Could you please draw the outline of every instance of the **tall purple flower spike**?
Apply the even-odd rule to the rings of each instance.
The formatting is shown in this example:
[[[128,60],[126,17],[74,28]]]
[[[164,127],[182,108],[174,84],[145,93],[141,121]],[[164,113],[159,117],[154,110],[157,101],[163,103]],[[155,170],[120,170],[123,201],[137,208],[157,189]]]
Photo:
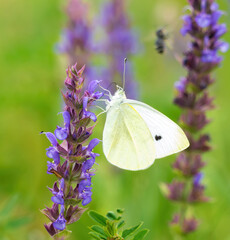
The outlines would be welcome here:
[[[76,62],[78,62],[78,67],[82,68],[86,63],[87,67],[84,74],[87,76],[87,81],[90,82],[94,76],[93,75],[95,72],[94,67],[90,66],[90,62],[91,56],[93,49],[92,25],[89,19],[89,8],[88,4],[81,0],[68,0],[67,7],[66,6],[67,26],[62,30],[60,42],[56,44],[55,48],[58,53],[66,55],[68,59],[69,64],[72,65]]]
[[[134,33],[130,26],[129,18],[126,12],[124,0],[110,0],[110,2],[106,3],[103,9],[102,16],[102,23],[105,29],[107,36],[107,38],[103,44],[102,50],[105,54],[109,56],[109,67],[105,70],[103,79],[107,80],[103,82],[103,86],[107,88],[113,81],[120,86],[122,86],[123,66],[124,59],[130,57],[138,51],[138,41],[137,37]],[[126,78],[125,87],[126,93],[129,98],[137,98],[138,92],[137,84],[134,79],[132,65],[130,61],[128,61],[126,69]]]
[[[53,195],[51,199],[54,205],[50,208],[47,207],[41,211],[49,218],[51,222],[44,225],[50,235],[57,238],[59,233],[66,229],[67,225],[77,221],[86,209],[79,206],[84,206],[90,203],[92,199],[92,184],[91,179],[94,174],[92,168],[95,162],[95,158],[100,155],[93,152],[94,147],[101,141],[97,139],[89,140],[93,130],[95,123],[97,119],[95,114],[90,111],[90,107],[95,101],[103,95],[101,92],[96,91],[99,81],[92,81],[88,84],[88,88],[83,86],[85,80],[83,75],[84,67],[77,71],[76,64],[67,70],[67,76],[65,83],[67,90],[63,97],[65,104],[64,110],[62,114],[64,121],[63,127],[58,126],[55,131],[55,134],[48,132],[43,132],[50,142],[52,146],[47,149],[46,156],[53,160],[47,162],[47,173],[56,175],[58,179],[50,190]]]
[[[205,187],[201,182],[203,175],[200,171],[206,164],[202,159],[202,153],[209,151],[210,147],[209,143],[210,139],[209,135],[202,133],[204,127],[211,121],[206,117],[206,112],[214,107],[213,102],[213,98],[209,96],[208,88],[214,81],[210,73],[221,64],[222,58],[218,53],[228,51],[228,44],[219,38],[225,34],[227,29],[225,24],[218,24],[218,20],[223,13],[218,8],[218,4],[213,0],[189,0],[191,14],[183,17],[184,25],[181,31],[182,35],[188,34],[192,39],[189,49],[185,53],[183,65],[187,71],[187,76],[180,79],[175,85],[177,92],[174,102],[177,105],[183,110],[181,117],[181,121],[186,131],[187,136],[190,142],[190,147],[178,156],[172,167],[184,180],[174,179],[173,182],[164,186],[164,191],[167,197],[172,201],[180,203],[184,206],[188,206],[194,203],[204,202],[209,200],[204,193]],[[177,225],[176,229],[180,229],[179,234],[184,235],[196,230],[199,222],[193,217],[188,217],[188,207],[182,207],[180,213],[175,214],[171,223],[173,226]]]

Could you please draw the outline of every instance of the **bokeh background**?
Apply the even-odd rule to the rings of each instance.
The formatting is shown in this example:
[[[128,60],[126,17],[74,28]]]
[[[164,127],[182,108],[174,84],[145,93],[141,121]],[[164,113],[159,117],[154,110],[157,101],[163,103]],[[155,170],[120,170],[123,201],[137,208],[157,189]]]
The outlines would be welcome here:
[[[42,224],[48,220],[38,211],[46,205],[51,206],[51,194],[45,186],[52,186],[56,177],[46,174],[46,158],[45,150],[49,145],[48,140],[38,132],[43,131],[53,131],[62,118],[57,116],[62,107],[62,103],[60,91],[63,85],[67,63],[54,52],[54,44],[59,40],[61,29],[66,25],[66,17],[63,10],[64,0],[45,0],[33,1],[1,0],[0,15],[0,126],[0,240],[44,240],[49,238]],[[110,165],[103,156],[101,144],[95,150],[102,155],[97,159],[96,174],[93,179],[93,200],[88,207],[102,213],[119,208],[125,208],[125,218],[130,226],[144,220],[144,227],[151,229],[147,239],[152,240],[173,239],[168,224],[176,207],[163,196],[159,188],[160,182],[169,182],[173,177],[171,163],[175,159],[175,155],[156,161],[154,165],[145,171],[133,172],[120,170]],[[162,56],[156,53],[154,47],[154,31],[161,26],[170,26],[170,22],[177,21],[170,37],[179,41],[178,33],[181,22],[179,20],[187,3],[183,0],[129,0],[127,11],[132,20],[132,24],[139,34],[141,43],[143,47],[141,53],[130,59],[133,64],[140,91],[140,99],[156,108],[177,122],[180,114],[180,109],[173,105],[174,89],[173,84],[186,73],[170,52]],[[229,91],[230,87],[229,74],[230,55],[228,51],[222,65],[214,74],[217,79],[211,90],[216,99],[217,108],[209,113],[212,123],[204,130],[211,134],[213,150],[204,155],[207,165],[204,169],[204,181],[207,185],[206,194],[211,197],[211,202],[195,206],[195,214],[200,220],[200,228],[187,239],[230,240],[230,156],[230,115],[229,106],[230,96]],[[71,226],[73,233],[71,239],[79,240],[88,239],[89,226],[94,223],[85,213],[80,220]],[[219,0],[220,7],[226,13],[221,20],[229,24],[229,11],[230,3],[226,0]],[[99,119],[94,136],[101,139],[105,115]],[[93,0],[91,4],[93,15],[98,16],[102,0]],[[171,51],[180,51],[178,44]],[[230,41],[230,37],[227,33],[224,40]]]

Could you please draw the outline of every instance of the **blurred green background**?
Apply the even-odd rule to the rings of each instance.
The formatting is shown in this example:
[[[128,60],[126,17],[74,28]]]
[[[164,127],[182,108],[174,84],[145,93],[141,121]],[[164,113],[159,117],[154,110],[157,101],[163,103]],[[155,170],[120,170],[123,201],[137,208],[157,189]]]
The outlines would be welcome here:
[[[56,125],[61,121],[61,117],[57,117],[57,113],[61,111],[61,90],[65,76],[65,65],[53,51],[54,43],[58,41],[61,29],[65,26],[66,20],[62,7],[65,3],[59,0],[20,1],[14,0],[1,0],[0,15],[0,114],[0,157],[0,239],[35,240],[50,239],[42,224],[48,220],[38,211],[46,205],[51,207],[51,194],[45,186],[51,186],[56,177],[46,174],[46,160],[45,150],[49,145],[48,139],[38,133],[41,131],[53,131]],[[101,145],[95,150],[102,154],[98,159],[97,172],[93,179],[93,200],[88,207],[102,213],[121,207],[127,210],[124,215],[129,225],[144,221],[144,227],[151,229],[147,239],[156,240],[173,239],[167,224],[177,207],[163,197],[159,189],[159,183],[168,182],[173,178],[171,163],[175,159],[175,155],[156,161],[154,165],[145,171],[134,172],[124,171],[109,165],[102,153]],[[204,181],[207,186],[206,194],[212,198],[211,202],[197,206],[195,212],[200,221],[200,228],[187,239],[230,240],[230,166],[229,162],[230,150],[230,115],[229,106],[230,96],[229,91],[230,87],[229,74],[230,55],[228,51],[222,65],[214,74],[217,79],[211,90],[216,99],[217,108],[208,114],[213,121],[204,131],[211,133],[213,150],[203,156],[208,163],[204,170],[205,176]],[[173,83],[186,73],[178,62],[169,53],[163,56],[158,55],[154,49],[154,38],[151,37],[156,29],[169,23],[174,19],[178,19],[183,13],[183,8],[186,4],[186,0],[129,0],[128,9],[133,25],[139,32],[144,49],[141,54],[130,59],[134,65],[135,73],[140,86],[141,100],[153,106],[174,120],[178,120],[181,110],[172,104],[174,94]],[[77,240],[88,239],[88,226],[93,224],[86,213],[79,221],[70,227],[73,231],[72,238]],[[219,0],[220,7],[227,13],[220,20],[229,23],[229,1]],[[101,139],[105,115],[99,121],[94,136]],[[101,0],[93,0],[92,5],[92,13],[97,15]],[[230,41],[229,34],[225,34],[225,40]],[[173,36],[179,29],[174,29]]]

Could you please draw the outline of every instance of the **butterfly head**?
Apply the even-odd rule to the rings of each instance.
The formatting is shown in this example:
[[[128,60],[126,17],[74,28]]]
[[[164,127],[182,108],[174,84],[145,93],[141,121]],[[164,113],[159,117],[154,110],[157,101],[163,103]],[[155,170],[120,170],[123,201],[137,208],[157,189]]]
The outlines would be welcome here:
[[[125,91],[119,86],[117,86],[117,90],[114,95],[113,95],[108,103],[107,107],[107,111],[110,107],[115,106],[119,106],[126,98]]]

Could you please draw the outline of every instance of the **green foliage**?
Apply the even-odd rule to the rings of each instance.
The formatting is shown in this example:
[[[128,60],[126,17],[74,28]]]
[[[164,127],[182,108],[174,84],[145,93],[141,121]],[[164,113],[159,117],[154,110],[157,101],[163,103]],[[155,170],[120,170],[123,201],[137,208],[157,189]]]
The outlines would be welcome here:
[[[143,229],[136,233],[137,230],[142,226],[143,222],[142,222],[137,225],[136,226],[125,229],[121,228],[125,225],[125,221],[122,219],[122,215],[124,211],[123,209],[117,209],[115,213],[111,211],[107,212],[106,217],[94,211],[89,211],[89,216],[96,222],[101,225],[94,225],[90,228],[91,232],[89,232],[89,234],[93,239],[100,240],[123,240],[127,239],[132,240],[140,240],[144,239],[149,231],[148,229]]]
[[[18,207],[18,195],[15,195],[4,204],[3,205],[0,210],[0,231],[2,235],[7,235],[9,231],[10,232],[14,231],[19,228],[27,224],[31,221],[31,218],[27,216],[19,216],[15,215],[15,211]]]

